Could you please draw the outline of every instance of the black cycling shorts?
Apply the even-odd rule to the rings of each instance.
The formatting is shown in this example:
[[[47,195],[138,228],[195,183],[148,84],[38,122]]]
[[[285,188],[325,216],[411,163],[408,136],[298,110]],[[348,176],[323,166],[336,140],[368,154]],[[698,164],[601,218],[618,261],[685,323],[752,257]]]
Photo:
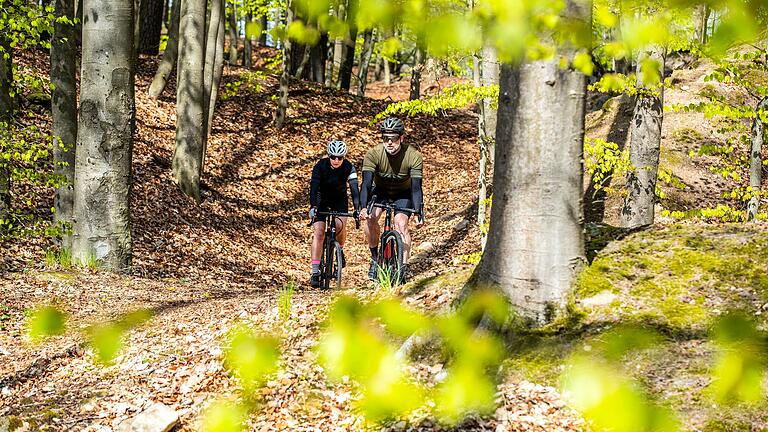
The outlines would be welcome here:
[[[381,193],[374,187],[371,196],[375,196],[375,203],[380,204],[386,202],[390,202],[399,208],[414,209],[414,205],[412,200],[411,193],[409,190],[396,193],[393,194]],[[402,214],[411,215],[409,213],[395,210],[395,214],[401,213]]]
[[[348,203],[346,198],[343,199],[321,200],[317,208],[318,212],[324,212],[331,211],[347,213],[348,211]],[[317,221],[325,222],[328,216],[322,215],[318,215]]]

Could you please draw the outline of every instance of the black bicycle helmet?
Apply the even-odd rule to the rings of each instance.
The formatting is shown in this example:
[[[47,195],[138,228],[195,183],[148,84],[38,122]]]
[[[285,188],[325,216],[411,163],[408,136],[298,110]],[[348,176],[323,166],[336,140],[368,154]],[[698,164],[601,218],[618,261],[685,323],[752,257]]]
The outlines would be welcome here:
[[[403,122],[399,118],[393,117],[388,117],[381,123],[380,128],[380,132],[384,134],[395,134],[402,135],[404,132],[404,126]]]

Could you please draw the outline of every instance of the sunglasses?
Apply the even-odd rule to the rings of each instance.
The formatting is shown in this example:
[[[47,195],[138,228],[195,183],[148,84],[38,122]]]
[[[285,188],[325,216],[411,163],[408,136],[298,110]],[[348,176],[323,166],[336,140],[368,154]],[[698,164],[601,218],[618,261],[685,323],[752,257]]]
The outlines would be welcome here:
[[[344,158],[344,156],[339,156],[329,155],[329,159],[334,160],[343,160]]]
[[[384,142],[394,142],[400,139],[400,135],[383,135],[382,138]]]

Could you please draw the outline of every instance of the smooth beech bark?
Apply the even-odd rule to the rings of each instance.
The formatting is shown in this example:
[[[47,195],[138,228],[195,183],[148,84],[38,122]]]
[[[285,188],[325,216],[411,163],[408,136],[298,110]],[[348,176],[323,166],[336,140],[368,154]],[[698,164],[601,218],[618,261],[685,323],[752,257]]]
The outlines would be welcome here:
[[[54,221],[62,230],[62,248],[71,249],[71,237],[68,233],[71,229],[73,214],[74,197],[75,147],[77,136],[77,115],[76,64],[75,29],[74,25],[56,21],[54,25],[54,32],[51,45],[50,64],[50,78],[53,85],[51,111],[52,109],[52,125],[54,168],[55,174],[60,177],[62,182],[55,190],[54,203]],[[55,16],[74,20],[75,4],[73,0],[55,0]]]
[[[574,275],[585,260],[582,230],[582,152],[583,148],[586,80],[584,75],[573,70],[561,68],[557,61],[537,61],[514,67],[504,65],[501,70],[497,138],[493,178],[494,191],[488,239],[484,253],[475,275],[477,287],[497,287],[501,289],[521,316],[531,324],[540,325],[550,321],[563,312]]]
[[[174,69],[177,60],[178,52],[178,44],[180,5],[182,0],[175,0],[172,7],[172,11],[169,35],[165,50],[162,59],[148,91],[149,96],[153,99],[159,98],[166,86],[169,78]]]
[[[634,168],[627,176],[627,192],[620,215],[621,225],[627,228],[634,228],[646,225],[653,224],[656,196],[655,192],[660,152],[661,136],[663,113],[663,85],[649,86],[643,82],[643,74],[640,67],[646,59],[656,62],[659,67],[660,78],[662,83],[664,78],[663,72],[664,58],[663,48],[652,47],[641,51],[638,57],[637,80],[637,87],[642,90],[637,95],[630,132],[629,151],[631,164]]]
[[[203,158],[205,158],[208,139],[210,135],[212,127],[212,123],[218,91],[223,71],[224,38],[225,30],[225,9],[224,0],[212,0],[211,5],[211,11],[206,45],[204,79],[204,95],[206,119],[205,140],[205,147],[203,153]]]
[[[75,188],[72,255],[74,262],[85,263],[95,260],[99,265],[114,271],[125,271],[130,267],[132,258],[130,214],[132,139],[135,110],[134,103],[133,50],[133,4],[131,0],[83,0],[83,39],[80,107],[75,168]]]
[[[204,60],[206,0],[182,0],[181,5],[179,35],[179,49],[177,91],[177,126],[175,147],[172,164],[173,174],[176,182],[185,194],[200,202],[200,181],[202,173],[206,113],[205,108],[203,70]]]

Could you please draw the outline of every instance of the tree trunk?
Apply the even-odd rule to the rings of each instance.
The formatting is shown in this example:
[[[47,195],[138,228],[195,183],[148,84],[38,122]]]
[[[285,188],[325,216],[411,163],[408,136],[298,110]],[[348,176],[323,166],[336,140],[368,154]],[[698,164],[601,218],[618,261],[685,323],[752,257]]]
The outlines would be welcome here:
[[[163,8],[166,0],[141,0],[140,30],[138,50],[139,53],[155,56],[159,53],[159,49],[163,20]]]
[[[328,44],[328,33],[323,31],[317,44],[311,47],[310,57],[311,71],[311,80],[318,83],[323,84],[325,81],[326,68],[325,66],[327,58]]]
[[[11,95],[12,81],[12,60],[10,44],[4,34],[0,33],[0,154],[8,150],[4,148],[11,138],[9,131],[12,118],[13,104]],[[7,228],[6,224],[10,222],[9,219],[11,209],[10,180],[11,167],[0,159],[0,235]],[[9,53],[9,58],[5,59],[3,54]]]
[[[339,79],[342,66],[344,49],[344,40],[340,38],[334,39],[333,49],[332,62],[326,76],[326,86],[339,88]],[[338,3],[338,8],[336,16],[339,21],[345,20],[347,8],[346,0],[340,0]]]
[[[149,0],[134,0],[133,19],[133,46],[137,54],[140,41],[141,22],[140,13],[143,3]]]
[[[359,68],[359,73],[357,95],[363,97],[367,86],[369,65],[371,60],[373,49],[373,29],[369,29],[364,32],[364,37],[363,48],[361,54]]]
[[[358,0],[349,0],[346,13],[346,22],[348,26],[348,33],[343,42],[341,59],[341,63],[339,71],[339,88],[343,90],[349,91],[351,83],[352,71],[354,63],[355,50],[357,37],[356,19],[358,6]]]
[[[54,200],[54,221],[62,230],[62,248],[71,250],[71,228],[73,216],[74,192],[75,146],[77,135],[77,100],[75,58],[77,50],[74,44],[74,26],[66,23],[55,22],[50,58],[50,79],[54,87],[52,93],[52,122],[54,173],[64,181],[56,188]],[[65,17],[70,20],[74,19],[74,0],[55,0],[55,17]]]
[[[480,69],[480,84],[483,86],[499,85],[499,75],[500,73],[496,50],[493,46],[487,45],[482,48],[482,57]],[[491,140],[495,140],[497,124],[497,110],[491,106],[493,101],[486,97],[479,106],[480,112],[480,116],[483,122],[482,129],[482,133]]]
[[[301,51],[302,55],[300,61],[299,61],[295,71],[293,74],[293,79],[300,79],[304,73],[306,66],[309,62],[311,55],[311,47],[306,45],[300,45],[300,49],[294,51],[294,54]]]
[[[759,208],[759,204],[761,196],[762,172],[762,159],[761,155],[762,147],[765,137],[765,131],[764,124],[760,116],[761,111],[768,115],[768,97],[763,97],[756,107],[757,115],[753,122],[752,129],[752,142],[750,156],[750,185],[753,195],[748,204],[748,220],[755,221]]]
[[[205,111],[203,74],[205,34],[206,0],[185,0],[181,2],[180,21],[180,30],[177,90],[177,123],[176,140],[172,166],[174,178],[183,192],[194,199],[199,203],[201,199],[200,192],[200,183],[204,145],[205,123]]]
[[[585,76],[578,72],[561,68],[556,60],[527,63],[518,67],[504,66],[501,71],[497,140],[494,170],[494,199],[488,239],[485,251],[475,273],[476,287],[500,287],[523,318],[534,324],[544,324],[563,312],[574,275],[585,260],[584,253],[581,200],[583,167],[581,160],[583,147],[586,83]]]
[[[658,85],[651,88],[659,94],[653,94],[648,91],[638,93],[630,131],[630,161],[634,169],[627,176],[627,188],[628,194],[625,198],[621,214],[621,223],[623,227],[632,228],[652,224],[654,220],[655,192],[660,151],[662,121],[663,117],[663,86]],[[640,66],[645,58],[658,62],[661,82],[665,79],[663,75],[664,55],[662,49],[654,47],[646,50],[642,50],[638,58],[637,83],[638,88],[649,90],[649,86],[642,82],[643,75],[640,70]]]
[[[170,75],[173,71],[177,59],[178,51],[179,20],[181,0],[174,0],[170,29],[169,35],[165,50],[157,71],[149,88],[148,93],[152,99],[158,99],[162,93],[166,86]]]
[[[260,47],[266,47],[267,45],[267,35],[266,33],[268,29],[267,28],[268,24],[266,15],[261,15],[263,16],[259,17],[260,22],[260,26],[262,30],[261,34],[260,34],[258,43]]]
[[[238,57],[238,25],[236,17],[236,2],[231,2],[232,10],[228,17],[229,27],[229,38],[230,42],[229,51],[228,63],[231,65],[236,65]]]
[[[699,43],[702,45],[706,44],[708,40],[708,22],[711,10],[708,5],[704,4],[698,7],[696,14],[697,21],[696,28],[696,32],[695,36]]]
[[[244,60],[243,64],[245,67],[250,69],[252,66],[252,56],[253,36],[248,34],[248,26],[246,26],[246,33],[244,41]],[[247,15],[247,22],[250,23],[253,21],[252,13],[249,12]]]
[[[203,159],[205,158],[208,139],[212,129],[212,123],[218,91],[223,71],[224,38],[225,28],[225,7],[224,0],[213,0],[211,4],[211,16],[209,24],[206,46],[204,77],[204,102],[205,100],[206,126],[204,144]]]
[[[419,42],[417,42],[417,46],[415,51],[414,62],[411,72],[410,91],[409,100],[416,100],[420,98],[420,87],[421,75],[426,58],[424,51]]]
[[[134,106],[133,45],[133,5],[131,0],[84,0],[83,43],[81,81],[80,117],[76,155],[73,246],[72,255],[75,262],[86,263],[93,259],[112,271],[124,271],[130,267],[132,255],[130,221],[130,208],[132,137],[135,112]]]
[[[386,87],[391,85],[391,63],[386,59],[384,59],[384,79]]]
[[[279,83],[279,97],[274,120],[275,128],[281,129],[285,121],[288,103],[288,99],[290,72],[290,63],[292,42],[286,37],[283,44],[282,63],[282,71]],[[290,25],[293,20],[292,1],[287,0],[286,9],[286,27]]]

